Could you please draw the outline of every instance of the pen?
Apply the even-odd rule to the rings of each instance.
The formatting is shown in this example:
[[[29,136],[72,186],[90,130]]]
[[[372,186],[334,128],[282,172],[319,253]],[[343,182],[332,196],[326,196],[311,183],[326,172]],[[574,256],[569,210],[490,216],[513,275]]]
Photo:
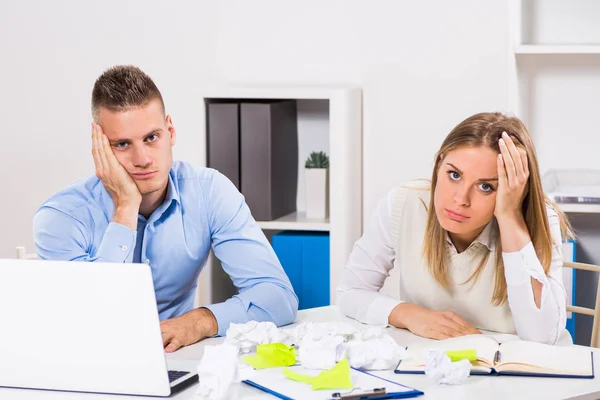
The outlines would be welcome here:
[[[501,355],[500,350],[498,350],[495,352],[494,361],[494,365],[499,364],[501,361]]]
[[[336,392],[331,394],[331,399],[356,400],[365,399],[377,397],[378,398],[386,398],[380,396],[384,396],[388,395],[386,388],[376,388],[372,390],[365,391],[354,393],[352,392],[361,388],[356,388],[351,391],[346,393]]]

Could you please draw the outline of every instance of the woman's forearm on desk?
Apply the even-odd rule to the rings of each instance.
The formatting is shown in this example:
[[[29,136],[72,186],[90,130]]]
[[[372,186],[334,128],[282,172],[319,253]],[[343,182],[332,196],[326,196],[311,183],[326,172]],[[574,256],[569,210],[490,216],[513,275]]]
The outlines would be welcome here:
[[[360,289],[352,289],[342,292],[338,291],[337,303],[343,313],[347,316],[366,324],[379,325],[387,325],[390,312],[401,302],[398,300],[375,291]]]
[[[394,266],[395,250],[390,235],[391,213],[395,192],[391,190],[387,196],[381,199],[362,236],[355,244],[351,253],[347,264],[340,274],[337,286],[337,303],[342,311],[349,317],[368,324],[387,325],[388,317],[391,311],[400,301],[379,292]]]

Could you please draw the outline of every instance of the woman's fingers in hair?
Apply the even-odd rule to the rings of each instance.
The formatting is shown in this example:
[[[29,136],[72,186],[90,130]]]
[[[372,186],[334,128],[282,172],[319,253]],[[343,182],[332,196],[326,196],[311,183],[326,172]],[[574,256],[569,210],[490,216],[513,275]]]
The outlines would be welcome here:
[[[506,132],[503,132],[501,139],[499,140],[501,152],[505,148],[510,156],[514,166],[514,177],[515,181],[509,183],[513,183],[519,186],[524,184],[529,176],[528,158],[527,153],[524,148],[518,148],[515,143]],[[509,173],[511,165],[506,165],[507,173]],[[506,152],[503,153],[503,158],[507,160]],[[509,181],[512,177],[509,174]]]
[[[515,171],[517,176],[523,176],[524,172],[521,154],[519,150],[516,146],[514,142],[506,132],[503,132],[503,137],[504,141],[513,161],[515,167]]]
[[[519,152],[523,168],[524,174],[525,174],[525,178],[528,178],[529,176],[528,158],[527,153],[524,149],[519,149]]]
[[[507,181],[507,176],[505,167],[504,158],[502,154],[498,154],[497,160],[497,164],[498,182],[499,187],[506,187],[508,182]]]
[[[505,136],[507,134],[503,133],[503,137],[499,138],[499,146],[503,161],[504,161],[504,167],[506,171],[507,181],[509,187],[513,186],[516,183],[518,172],[517,168],[515,163],[514,156],[509,148],[510,143],[514,146],[511,139]],[[520,156],[519,158],[519,165],[520,163]]]

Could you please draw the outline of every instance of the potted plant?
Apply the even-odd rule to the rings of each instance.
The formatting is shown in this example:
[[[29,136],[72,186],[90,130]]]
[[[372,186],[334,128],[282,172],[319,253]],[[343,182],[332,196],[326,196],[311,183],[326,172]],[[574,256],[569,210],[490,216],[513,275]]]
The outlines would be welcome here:
[[[329,186],[329,158],[326,153],[322,152],[312,152],[307,159],[305,163],[306,200],[306,217],[310,219],[323,219],[328,218]]]

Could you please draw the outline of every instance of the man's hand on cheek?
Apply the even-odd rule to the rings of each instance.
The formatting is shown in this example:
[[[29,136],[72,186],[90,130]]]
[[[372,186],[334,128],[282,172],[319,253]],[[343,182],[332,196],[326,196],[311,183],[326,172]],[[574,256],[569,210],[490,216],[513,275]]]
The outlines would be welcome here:
[[[104,134],[99,124],[93,122],[92,127],[92,152],[97,176],[102,182],[105,188],[112,198],[114,203],[115,209],[113,220],[127,226],[133,230],[137,230],[137,216],[142,198],[142,196],[134,181],[125,169],[119,162],[111,149],[108,139]]]

